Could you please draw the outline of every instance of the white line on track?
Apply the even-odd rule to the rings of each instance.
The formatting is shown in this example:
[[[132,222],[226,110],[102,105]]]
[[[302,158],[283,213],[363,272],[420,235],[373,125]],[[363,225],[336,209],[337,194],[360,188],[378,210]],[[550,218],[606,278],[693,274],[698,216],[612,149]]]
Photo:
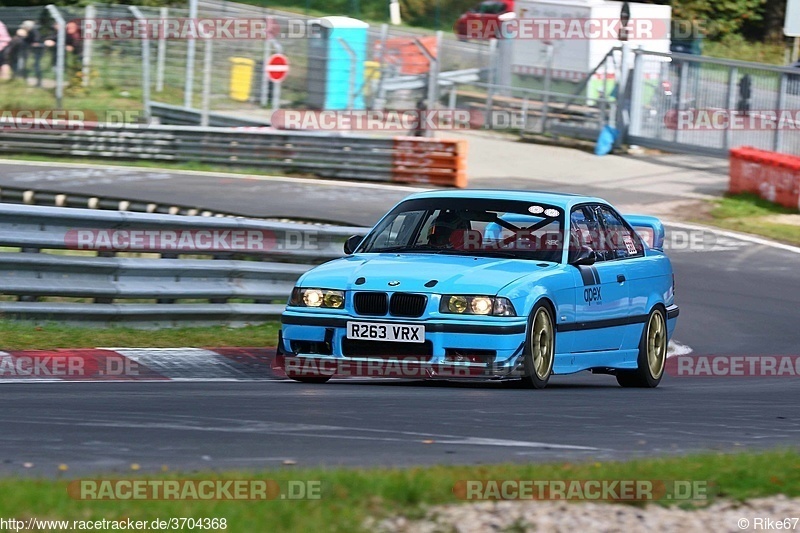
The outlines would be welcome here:
[[[673,227],[681,229],[703,231],[730,238],[770,247],[797,254],[800,254],[800,247],[793,246],[777,242],[767,239],[748,234],[718,229],[714,227],[702,225],[668,221],[669,220],[662,220],[666,227]]]
[[[571,445],[557,444],[540,442],[522,441],[489,438],[471,437],[466,438],[450,440],[443,439],[441,440],[435,440],[435,444],[450,444],[488,446],[515,447],[540,448],[595,451],[599,448]]]

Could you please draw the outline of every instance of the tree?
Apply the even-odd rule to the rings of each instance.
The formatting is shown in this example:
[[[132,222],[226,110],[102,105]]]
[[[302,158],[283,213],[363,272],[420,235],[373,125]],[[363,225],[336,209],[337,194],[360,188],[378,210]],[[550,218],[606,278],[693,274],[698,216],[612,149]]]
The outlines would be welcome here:
[[[673,4],[673,19],[680,20],[691,20],[696,22],[700,28],[704,28],[707,33],[707,37],[718,39],[728,34],[740,32],[743,26],[762,21],[764,6],[768,0],[676,0]]]

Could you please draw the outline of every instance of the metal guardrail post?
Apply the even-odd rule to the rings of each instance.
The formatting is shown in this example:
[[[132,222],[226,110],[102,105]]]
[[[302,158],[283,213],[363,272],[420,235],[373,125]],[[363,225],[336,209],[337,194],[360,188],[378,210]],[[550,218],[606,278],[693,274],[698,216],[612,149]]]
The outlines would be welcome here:
[[[736,105],[736,90],[738,75],[738,68],[734,66],[729,68],[727,99],[727,113],[732,115],[735,111]],[[726,150],[731,149],[733,140],[732,137],[731,120],[729,120],[726,125],[726,126],[723,138],[723,148]]]
[[[680,77],[677,98],[677,105],[676,107],[678,114],[684,112],[685,100],[687,92],[688,79],[689,65],[687,61],[683,59],[680,66]],[[677,128],[675,136],[675,142],[680,142],[680,138],[682,137],[682,128]]]
[[[554,46],[549,41],[546,45],[546,67],[544,83],[544,90],[545,92],[542,105],[541,119],[541,131],[543,134],[547,133],[547,124],[549,108],[550,92],[552,80],[552,76],[554,56]]]
[[[493,128],[492,119],[494,93],[496,84],[497,62],[497,39],[493,38],[489,42],[489,50],[488,54],[490,65],[488,69],[487,87],[487,91],[485,107],[485,114],[483,127],[489,129]]]
[[[272,83],[272,110],[275,111],[279,109],[280,107],[281,91],[282,83]],[[277,53],[282,53],[283,49],[282,45],[276,40],[270,38],[270,43],[275,49]]]
[[[644,76],[642,67],[643,57],[639,49],[634,50],[634,63],[630,83],[632,83],[631,93],[630,118],[630,134],[636,136],[640,135],[641,131],[642,113],[642,99]]]
[[[438,106],[438,89],[440,66],[440,57],[441,53],[443,32],[440,30],[435,33],[435,57],[433,57],[430,63],[428,93],[428,110],[435,110]],[[429,136],[433,136],[433,132],[426,129],[426,134]]]
[[[430,111],[436,108],[438,89],[439,55],[441,47],[442,31],[436,31],[435,54],[428,50],[417,37],[414,39],[414,43],[417,47],[429,61],[429,67],[427,87],[427,97],[426,95],[427,104],[426,109]],[[424,132],[426,137],[430,137],[434,136],[434,132],[425,127]]]
[[[150,105],[150,51],[148,31],[145,31],[141,39],[142,55],[142,81],[143,107],[146,121],[150,121],[151,116]],[[137,6],[129,6],[129,9],[136,19],[145,24],[147,21]]]
[[[66,35],[65,30],[65,21],[55,5],[51,4],[45,7],[49,13],[58,25],[56,49],[56,66],[55,64],[56,82],[55,92],[56,100],[56,105],[59,109],[63,107],[64,74],[65,66],[65,41]]]
[[[194,73],[194,68],[196,45],[196,39],[190,36],[187,42],[186,69],[184,91],[184,107],[191,108],[192,104]],[[197,19],[198,0],[189,0],[189,17],[195,24]]]
[[[627,89],[629,81],[628,64],[628,56],[630,52],[630,46],[627,42],[623,42],[621,49],[620,72],[619,80],[617,86],[616,109],[616,115],[615,126],[618,132],[614,146],[618,148],[625,142],[627,133],[625,111],[626,106],[630,103],[626,100],[628,94]]]
[[[161,7],[159,11],[159,17],[160,21],[157,54],[156,88],[154,89],[158,92],[162,92],[164,87],[165,64],[166,52],[165,24],[169,16],[169,9],[166,7]]]
[[[781,72],[779,80],[776,113],[776,126],[773,143],[773,151],[777,152],[781,152],[784,135],[783,126],[780,122],[781,115],[786,103],[786,93],[788,85],[787,75]]]
[[[210,104],[211,82],[211,76],[213,56],[213,38],[205,38],[204,54],[203,85],[201,112],[201,126],[205,127],[209,126],[209,112]]]
[[[82,68],[82,87],[89,87],[90,83],[93,39],[87,39],[89,38],[83,40]],[[96,8],[92,4],[85,7],[85,20],[94,20],[96,17]]]
[[[266,68],[269,59],[271,55],[271,39],[265,39],[263,49],[263,57],[261,77],[260,99],[259,100],[261,107],[266,107],[268,102],[268,95],[269,79]],[[271,17],[267,17],[267,27],[270,27]]]

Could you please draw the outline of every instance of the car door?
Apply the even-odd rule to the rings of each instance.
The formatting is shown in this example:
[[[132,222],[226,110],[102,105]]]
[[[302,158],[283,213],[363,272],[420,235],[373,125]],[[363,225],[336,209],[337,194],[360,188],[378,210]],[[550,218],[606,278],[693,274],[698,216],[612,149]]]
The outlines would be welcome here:
[[[640,341],[643,324],[641,318],[649,312],[646,308],[648,300],[649,290],[653,285],[653,268],[648,263],[653,261],[646,257],[643,242],[632,227],[627,223],[621,215],[608,206],[600,206],[596,212],[599,220],[605,231],[607,252],[607,260],[621,267],[629,293],[628,313],[629,323],[624,326],[625,332],[622,349],[635,349]]]
[[[575,282],[576,321],[573,327],[575,334],[573,348],[574,353],[616,350],[621,348],[625,332],[625,326],[629,315],[630,297],[624,262],[618,261],[616,253],[608,243],[609,236],[601,218],[600,206],[596,204],[583,204],[573,207],[570,218],[572,239],[577,238],[580,245],[588,246],[595,250],[598,260],[592,265],[575,267]]]

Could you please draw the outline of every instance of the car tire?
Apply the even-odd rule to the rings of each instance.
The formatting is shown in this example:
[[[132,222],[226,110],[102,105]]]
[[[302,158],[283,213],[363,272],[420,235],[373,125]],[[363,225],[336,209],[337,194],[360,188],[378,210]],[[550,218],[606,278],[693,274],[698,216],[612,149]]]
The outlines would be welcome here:
[[[668,335],[666,317],[663,308],[657,307],[651,311],[645,324],[640,341],[637,362],[637,369],[633,371],[620,371],[615,375],[620,386],[628,388],[654,388],[658,386],[663,376],[666,363],[666,356],[668,344]]]
[[[541,389],[545,388],[552,373],[555,354],[555,330],[552,314],[548,306],[540,301],[534,308],[530,315],[528,325],[523,356],[525,376],[521,379],[528,388]]]

